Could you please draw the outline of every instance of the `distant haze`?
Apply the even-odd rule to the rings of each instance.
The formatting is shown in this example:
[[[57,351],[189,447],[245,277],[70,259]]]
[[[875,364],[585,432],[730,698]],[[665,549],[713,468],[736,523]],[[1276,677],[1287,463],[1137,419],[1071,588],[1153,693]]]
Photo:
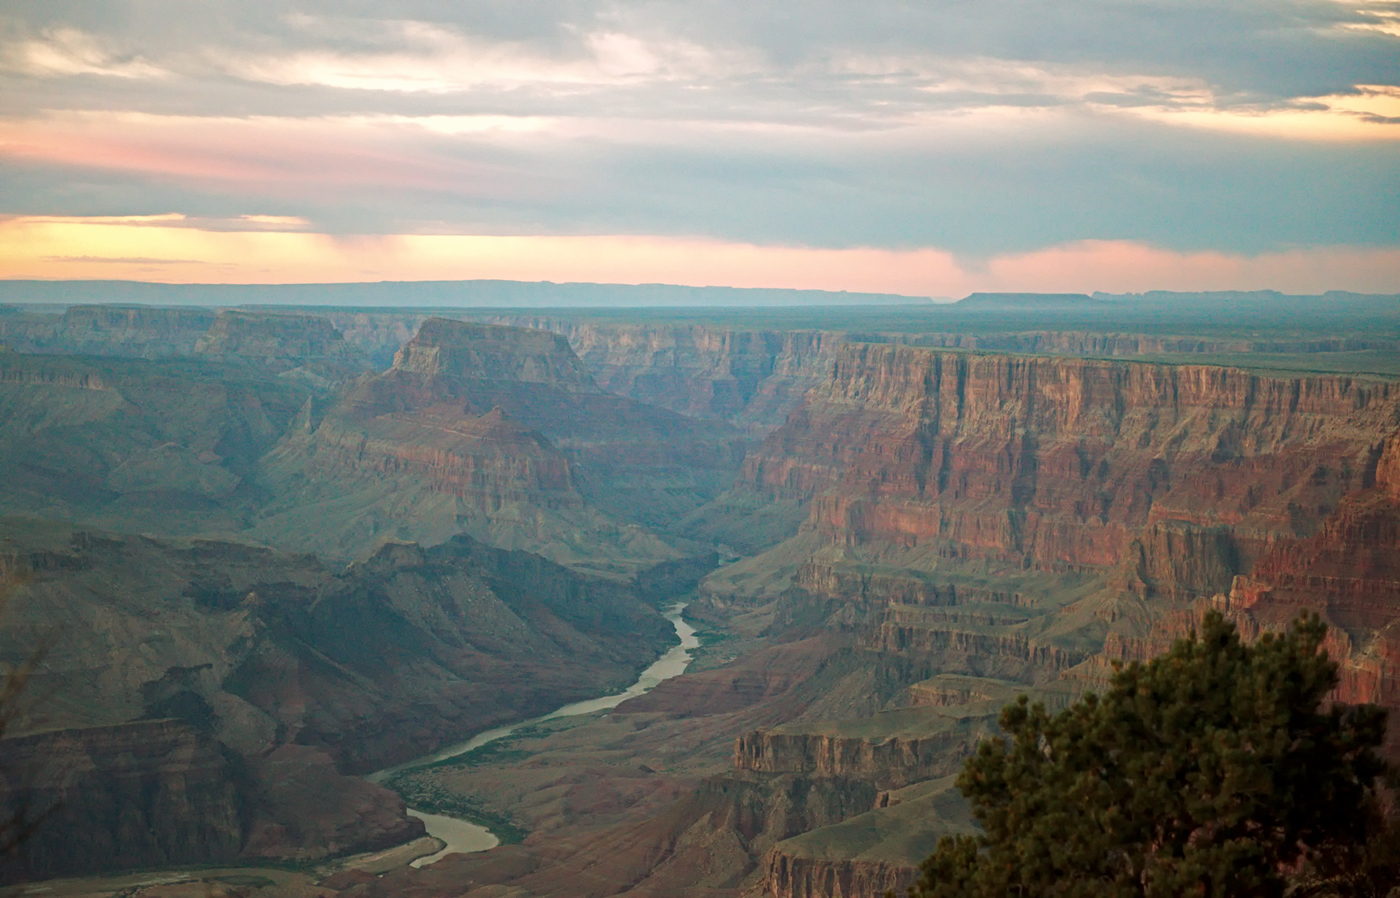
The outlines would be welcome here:
[[[927,305],[929,297],[800,290],[693,287],[660,284],[622,285],[478,280],[319,284],[248,285],[163,284],[122,281],[0,281],[0,302],[62,305],[77,304],[137,304],[223,306],[271,304],[319,306],[543,308],[567,308],[803,306]]]
[[[495,280],[288,284],[172,284],[126,281],[0,280],[0,315],[7,306],[39,306],[51,311],[83,305],[218,307],[263,306],[405,309],[596,310],[654,309],[697,310],[821,309],[820,317],[803,326],[827,327],[848,314],[867,315],[883,309],[903,322],[959,321],[1004,327],[1134,327],[1183,324],[1260,328],[1307,327],[1317,323],[1384,330],[1400,327],[1400,295],[1333,292],[1297,296],[1273,291],[1176,292],[1156,291],[1128,294],[974,293],[960,299],[871,293],[689,286],[530,282]]]

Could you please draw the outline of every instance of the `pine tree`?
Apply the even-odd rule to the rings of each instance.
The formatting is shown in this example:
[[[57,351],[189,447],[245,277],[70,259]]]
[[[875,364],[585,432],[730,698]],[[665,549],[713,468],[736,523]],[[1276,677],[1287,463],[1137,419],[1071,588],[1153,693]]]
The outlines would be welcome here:
[[[1163,657],[1118,668],[1105,695],[1090,694],[1055,716],[1023,696],[1001,713],[1002,737],[984,741],[966,764],[958,782],[983,828],[982,835],[944,838],[924,866],[916,898],[1037,896],[1183,896],[1384,895],[1395,876],[1392,845],[1380,811],[1376,787],[1386,767],[1377,752],[1385,733],[1386,711],[1371,705],[1322,705],[1338,682],[1337,667],[1321,646],[1327,629],[1315,615],[1301,617],[1284,635],[1267,634],[1251,645],[1242,641],[1233,625],[1213,611],[1205,617],[1200,634],[1179,640]]]

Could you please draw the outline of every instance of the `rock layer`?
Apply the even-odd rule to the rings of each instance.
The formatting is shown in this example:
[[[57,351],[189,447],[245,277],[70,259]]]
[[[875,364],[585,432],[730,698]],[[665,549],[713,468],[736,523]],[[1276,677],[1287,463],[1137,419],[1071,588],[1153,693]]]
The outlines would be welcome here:
[[[734,745],[734,769],[766,773],[787,773],[826,777],[854,777],[870,781],[879,789],[899,788],[918,781],[948,774],[968,748],[964,734],[920,738],[910,737],[860,738],[801,733],[785,734],[759,730],[740,737]]]
[[[1273,533],[1310,533],[1346,492],[1362,486],[1377,437],[1400,427],[1400,390],[1394,384],[1337,377],[1266,378],[1234,369],[960,354],[886,346],[847,346],[828,381],[745,462],[744,478],[758,488],[813,497],[810,524],[847,544],[882,541],[911,547],[937,542],[965,555],[1030,561],[1046,569],[1069,565],[1113,566],[1144,528],[1165,522],[1228,527],[1244,564]],[[1210,589],[1221,577],[1213,570],[1183,588]]]

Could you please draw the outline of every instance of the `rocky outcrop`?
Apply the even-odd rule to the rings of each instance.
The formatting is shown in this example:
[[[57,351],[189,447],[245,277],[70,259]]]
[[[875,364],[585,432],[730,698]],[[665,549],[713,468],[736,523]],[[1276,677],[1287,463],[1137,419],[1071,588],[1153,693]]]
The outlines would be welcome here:
[[[1087,660],[1094,652],[1087,648],[1072,648],[1041,641],[1032,636],[999,627],[1000,621],[993,621],[986,627],[968,627],[957,621],[904,621],[897,619],[886,619],[862,642],[865,647],[878,651],[893,653],[914,653],[936,655],[943,659],[949,670],[962,670],[985,676],[1022,676],[1028,680],[1044,678],[1044,674],[1065,670]]]
[[[919,873],[917,866],[897,862],[861,859],[834,859],[793,856],[774,848],[764,858],[764,870],[761,884],[754,894],[779,898],[874,898],[888,894],[902,895],[918,881]]]
[[[942,674],[924,681],[909,686],[909,701],[913,707],[954,707],[985,702],[1008,703],[1027,690],[1024,684],[1010,681],[950,674]]]
[[[1400,501],[1400,434],[1392,436],[1385,441],[1378,455],[1372,484],[1391,498]]]
[[[859,738],[807,733],[789,734],[758,730],[737,738],[734,748],[734,768],[762,773],[787,773],[823,777],[851,777],[871,782],[879,789],[899,788],[921,780],[945,775],[953,771],[970,748],[964,733],[954,733],[925,738],[907,737]]]
[[[970,810],[955,786],[955,777],[950,776],[889,793],[877,808],[841,822],[775,844],[762,859],[760,879],[744,893],[747,898],[802,896],[842,896],[846,898],[875,898],[891,890],[898,894],[918,880],[920,863],[933,851],[942,836],[973,830]]]
[[[874,604],[926,606],[952,606],[971,603],[996,603],[1014,606],[1026,605],[1028,599],[1020,593],[957,584],[950,581],[938,582],[914,572],[897,573],[882,573],[845,569],[831,562],[809,561],[799,567],[793,578],[793,586],[809,594],[841,601]]]
[[[551,509],[581,506],[567,458],[537,432],[531,431],[496,408],[478,416],[461,413],[455,405],[440,404],[418,409],[422,416],[361,414],[351,405],[364,394],[356,390],[345,404],[328,415],[304,442],[309,443],[308,467],[327,479],[359,480],[414,479],[428,492],[449,494],[465,501],[467,507],[488,515],[516,502]]]
[[[691,812],[694,817],[708,816],[711,827],[732,829],[748,844],[765,846],[815,828],[835,823],[875,807],[879,790],[870,782],[857,778],[812,776],[799,774],[755,775],[741,771],[729,775],[707,779],[699,788],[691,801],[696,806]]]
[[[1234,579],[1245,567],[1240,550],[1230,529],[1224,526],[1201,528],[1173,521],[1163,521],[1146,528],[1128,545],[1126,563],[1130,575],[1124,587],[1146,597],[1163,597],[1179,601],[1211,596],[1228,590]]]
[[[395,356],[394,369],[423,377],[519,384],[545,384],[569,390],[598,392],[565,337],[542,330],[479,324],[431,317],[423,323],[416,334]]]

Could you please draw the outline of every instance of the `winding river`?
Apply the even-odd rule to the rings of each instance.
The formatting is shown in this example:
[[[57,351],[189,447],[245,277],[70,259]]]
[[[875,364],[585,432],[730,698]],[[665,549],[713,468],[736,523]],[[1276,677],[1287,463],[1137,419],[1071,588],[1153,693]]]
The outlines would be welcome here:
[[[674,626],[679,642],[639,675],[638,679],[624,691],[615,694],[568,704],[548,714],[480,733],[471,739],[397,766],[378,771],[368,777],[373,781],[381,782],[391,774],[437,762],[464,754],[511,735],[518,730],[548,720],[589,714],[612,709],[624,701],[644,694],[663,681],[684,673],[692,658],[691,651],[700,645],[695,630],[681,618],[687,602],[678,602],[668,608],[664,616]],[[412,866],[419,867],[433,863],[450,853],[467,853],[487,850],[499,844],[499,840],[484,827],[454,818],[409,809],[409,814],[424,821],[428,834],[444,841],[445,847],[438,853],[412,861]]]

